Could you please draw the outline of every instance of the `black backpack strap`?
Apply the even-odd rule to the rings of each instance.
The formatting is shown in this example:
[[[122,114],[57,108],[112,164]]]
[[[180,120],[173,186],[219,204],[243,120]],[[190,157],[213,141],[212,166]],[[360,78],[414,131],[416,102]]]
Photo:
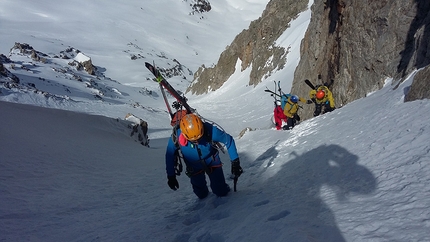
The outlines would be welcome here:
[[[176,149],[180,149],[179,143],[179,139],[177,134],[178,128],[179,130],[179,125],[175,125],[174,127],[173,125],[172,133],[171,137],[174,144],[176,148]]]
[[[175,150],[174,154],[175,160],[175,166],[174,164],[175,169],[175,173],[178,177],[180,175],[183,170],[183,166],[182,161],[183,159],[186,165],[186,163],[180,151],[180,148],[179,139],[177,135],[177,130],[178,132],[179,125],[175,125],[173,128],[171,137],[176,149]]]
[[[225,150],[223,145],[219,142],[217,142],[213,141],[212,136],[212,129],[208,130],[205,126],[205,136],[207,140],[211,145],[212,146],[219,151],[220,151],[225,154]],[[213,123],[212,125],[214,125]]]

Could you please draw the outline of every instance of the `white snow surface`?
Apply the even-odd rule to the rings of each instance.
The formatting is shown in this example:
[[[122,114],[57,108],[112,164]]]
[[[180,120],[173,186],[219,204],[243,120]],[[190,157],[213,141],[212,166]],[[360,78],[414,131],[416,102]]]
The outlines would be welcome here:
[[[268,1],[248,0],[213,0],[211,13],[190,15],[187,1],[130,1],[126,4],[111,0],[93,1],[1,0],[0,5],[0,51],[16,63],[15,68],[5,63],[6,68],[20,78],[21,83],[34,83],[37,88],[51,94],[25,89],[0,87],[0,241],[312,241],[430,241],[430,111],[429,99],[403,102],[416,72],[397,88],[393,88],[389,77],[385,87],[330,113],[302,122],[291,131],[275,131],[270,121],[274,99],[262,90],[273,87],[273,81],[281,80],[283,89],[290,90],[294,70],[299,60],[299,47],[310,18],[309,10],[303,12],[277,42],[280,46],[291,47],[287,66],[255,87],[248,86],[249,69],[240,72],[240,60],[233,76],[218,90],[202,96],[187,95],[190,103],[202,116],[215,122],[235,137],[244,172],[238,181],[237,190],[224,197],[209,196],[201,201],[193,194],[189,180],[184,174],[178,177],[180,189],[173,192],[167,185],[164,158],[166,144],[171,132],[170,121],[157,84],[151,81],[152,75],[142,66],[145,61],[168,65],[160,54],[176,59],[195,72],[201,64],[211,65],[233,38],[253,20],[259,17]],[[67,68],[69,60],[50,58],[47,63],[35,62],[25,55],[9,51],[16,42],[27,43],[42,53],[56,54],[70,47],[78,49],[100,69],[107,78],[96,79],[82,71],[71,71]],[[130,137],[130,131],[123,119],[128,112],[149,122],[150,147],[143,146]],[[173,77],[169,80],[174,87],[183,92],[190,82]],[[229,177],[229,155],[222,155],[225,175]],[[131,51],[146,57],[134,61],[129,58]],[[239,138],[239,133],[247,126],[254,129]],[[72,80],[72,73],[79,74],[83,81]],[[69,70],[63,74],[58,69]],[[226,180],[233,187],[232,180]]]

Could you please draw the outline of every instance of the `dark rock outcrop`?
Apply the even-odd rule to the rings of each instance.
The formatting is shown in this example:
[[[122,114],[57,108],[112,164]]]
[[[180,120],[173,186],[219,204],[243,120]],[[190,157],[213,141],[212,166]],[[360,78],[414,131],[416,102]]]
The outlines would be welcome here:
[[[415,75],[414,80],[410,88],[405,97],[405,101],[412,101],[420,99],[430,99],[430,64],[423,69],[421,70]]]
[[[199,13],[209,12],[211,10],[211,6],[209,1],[205,0],[193,0],[191,4],[190,5],[192,9],[191,15],[192,14]]]
[[[20,83],[20,79],[9,71],[7,68],[5,68],[3,64],[6,63],[10,63],[12,62],[9,58],[2,54],[0,54],[0,84],[2,84],[9,88],[14,87],[18,84]]]

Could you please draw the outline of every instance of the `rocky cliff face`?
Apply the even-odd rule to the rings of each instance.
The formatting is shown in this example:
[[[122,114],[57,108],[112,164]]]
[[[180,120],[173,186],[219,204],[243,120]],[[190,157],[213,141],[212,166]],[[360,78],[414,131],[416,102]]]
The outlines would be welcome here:
[[[301,46],[301,60],[295,72],[292,93],[308,98],[309,87],[302,80],[308,79],[317,84],[333,79],[334,83],[332,88],[337,108],[344,105],[382,87],[386,79],[390,77],[394,79],[394,85],[401,81],[414,70],[430,65],[430,0],[329,0],[321,1],[315,0],[312,9],[312,18]],[[268,77],[272,71],[282,68],[288,58],[288,50],[273,46],[274,41],[288,28],[288,23],[307,6],[308,0],[271,0],[260,18],[252,22],[249,28],[240,33],[221,55],[216,66],[209,68],[202,67],[196,72],[194,84],[186,91],[198,94],[217,89],[234,73],[237,57],[242,61],[242,71],[252,65],[250,85],[255,85],[263,79]],[[416,80],[413,86],[425,86],[430,78],[428,70]],[[313,105],[305,105],[302,115],[305,119],[311,117]],[[417,94],[412,93],[409,100],[416,98],[430,98],[425,93]],[[270,64],[266,64],[270,58],[274,58]]]
[[[301,80],[308,79],[316,84],[320,84],[331,79],[335,80],[332,88],[337,108],[344,105],[382,87],[386,78],[394,78],[394,84],[399,82],[415,69],[430,65],[430,2],[426,0],[366,0],[356,1],[328,0],[326,1],[316,1],[312,7],[313,15],[308,29],[301,46],[301,60],[296,70],[292,88],[292,92],[307,97],[309,89]],[[310,104],[303,112],[305,118],[310,117],[312,108]],[[321,81],[317,78],[320,73]]]
[[[275,42],[289,26],[289,22],[293,19],[298,16],[298,14],[306,9],[308,2],[307,0],[271,0],[268,4],[261,17],[251,23],[248,29],[242,31],[226,49],[221,55],[215,67],[208,67],[202,66],[194,75],[194,81],[187,91],[196,94],[202,94],[219,88],[234,73],[236,63],[239,58],[242,61],[241,70],[244,70],[252,65],[249,85],[257,85],[263,78],[269,77],[271,72],[283,68],[288,58],[288,50],[274,45]],[[269,59],[273,60],[267,65]]]

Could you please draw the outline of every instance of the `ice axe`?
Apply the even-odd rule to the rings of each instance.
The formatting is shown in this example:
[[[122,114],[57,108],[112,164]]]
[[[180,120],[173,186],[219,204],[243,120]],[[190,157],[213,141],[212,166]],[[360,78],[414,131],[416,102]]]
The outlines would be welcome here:
[[[234,192],[238,191],[237,190],[237,182],[239,177],[240,176],[236,175],[234,177]]]

